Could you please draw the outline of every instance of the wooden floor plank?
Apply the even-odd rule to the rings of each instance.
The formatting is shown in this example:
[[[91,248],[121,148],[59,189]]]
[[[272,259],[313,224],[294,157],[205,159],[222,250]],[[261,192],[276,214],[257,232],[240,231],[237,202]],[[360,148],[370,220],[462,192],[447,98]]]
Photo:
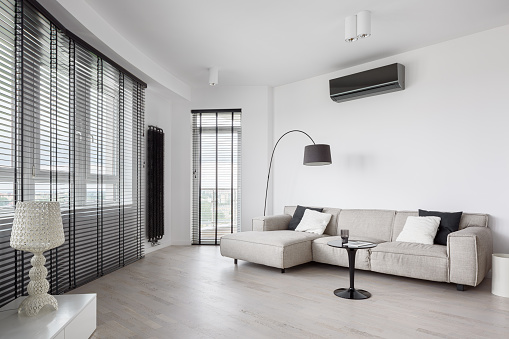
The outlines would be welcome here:
[[[172,246],[151,253],[139,261],[72,291],[72,293],[98,293],[98,327],[92,338],[462,338],[509,338],[509,299],[491,295],[491,280],[487,279],[478,286],[459,293],[454,284],[437,283],[356,270],[356,287],[368,290],[373,296],[366,300],[347,300],[336,297],[333,293],[334,289],[349,286],[348,268],[312,263],[288,269],[284,275],[277,269],[240,261],[235,266],[232,259],[221,257],[218,246]]]

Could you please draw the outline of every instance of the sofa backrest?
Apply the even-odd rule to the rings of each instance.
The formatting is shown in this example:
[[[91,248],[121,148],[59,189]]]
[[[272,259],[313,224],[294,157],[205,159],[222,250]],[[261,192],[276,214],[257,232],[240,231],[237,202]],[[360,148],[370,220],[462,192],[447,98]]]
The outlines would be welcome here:
[[[337,208],[329,208],[325,207],[324,209],[323,207],[323,213],[328,213],[332,215],[331,219],[328,224],[324,232],[324,234],[330,235],[333,236],[337,235],[337,222],[338,216],[341,210]],[[293,216],[294,212],[295,212],[296,206],[285,206],[284,209],[284,214],[288,214]]]
[[[463,213],[460,222],[459,228],[460,230],[465,228],[474,226],[477,227],[488,227],[489,219],[489,215],[487,214],[471,213]]]
[[[391,210],[376,210],[354,209],[342,209],[338,219],[337,234],[342,229],[349,229],[350,239],[357,239],[368,238],[373,241],[390,241],[395,214],[395,211]]]
[[[362,238],[377,239],[385,241],[395,241],[402,230],[408,216],[419,216],[417,211],[372,210],[356,209],[342,209],[325,207],[322,212],[332,214],[331,219],[324,233],[332,236],[339,235],[339,229],[350,229],[350,238]],[[488,227],[489,216],[487,214],[471,213],[463,213],[460,222],[459,230],[474,226],[481,227]],[[285,214],[293,215],[297,206],[285,206],[284,211]]]
[[[324,214],[325,213],[333,214],[332,215],[331,219],[324,233],[329,235],[334,236],[338,235],[337,230],[338,218],[340,214],[341,210],[342,209],[335,208],[331,208],[325,207],[323,210]]]

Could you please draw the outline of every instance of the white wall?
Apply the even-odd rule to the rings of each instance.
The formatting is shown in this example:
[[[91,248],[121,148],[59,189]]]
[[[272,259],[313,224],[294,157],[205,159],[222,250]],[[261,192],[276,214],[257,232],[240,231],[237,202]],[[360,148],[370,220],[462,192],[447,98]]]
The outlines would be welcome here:
[[[494,251],[509,253],[509,212],[507,195],[509,191],[509,45],[505,42],[509,33],[509,25],[499,28],[405,53],[336,72],[275,88],[274,139],[291,129],[302,129],[311,135],[317,143],[327,143],[331,145],[333,165],[318,167],[302,166],[303,147],[308,143],[305,137],[294,133],[282,140],[275,157],[274,180],[274,212],[281,213],[284,205],[302,204],[346,208],[364,208],[410,210],[424,209],[446,211],[482,212],[491,214],[490,225],[494,233]],[[396,62],[406,65],[406,90],[342,103],[333,103],[329,97],[328,80],[337,77],[389,64]]]
[[[192,103],[158,89],[148,88],[146,94],[146,125],[152,124],[164,129],[166,134],[165,145],[165,233],[160,246],[152,247],[147,243],[145,247],[146,253],[171,245],[189,245],[191,236],[191,164],[191,109],[203,109],[242,108],[242,231],[251,230],[251,222],[252,218],[263,214],[263,203],[265,195],[266,174],[272,143],[272,114],[273,108],[272,89],[264,86],[232,87],[219,86],[213,87],[208,86],[201,88],[195,88],[192,93],[193,99]]]
[[[171,122],[171,154],[171,169],[172,173],[171,190],[168,194],[171,198],[171,245],[187,245],[191,244],[191,185],[191,155],[192,151],[191,144],[191,103],[180,98],[174,98],[173,102]]]
[[[251,230],[251,222],[252,218],[263,214],[263,204],[265,193],[266,174],[272,143],[272,114],[273,108],[272,89],[264,86],[232,87],[219,86],[213,87],[209,87],[195,88],[192,94],[192,103],[162,90],[148,87],[146,94],[146,125],[153,124],[165,130],[165,233],[160,246],[152,247],[147,243],[145,247],[146,253],[171,245],[189,245],[191,236],[191,154],[191,109],[242,108],[242,231]]]
[[[272,143],[272,112],[273,108],[272,95],[272,89],[264,86],[254,86],[232,87],[218,85],[214,87],[207,86],[193,89],[192,96],[192,109],[223,109],[242,108],[242,114],[242,227],[243,231],[251,230],[251,221],[253,217],[263,215],[263,206],[265,195],[266,175],[268,167],[268,159]],[[189,151],[189,163],[191,154]]]
[[[242,108],[242,230],[251,230],[251,222],[252,218],[263,214],[263,206],[268,159],[272,145],[272,89],[264,86],[234,87],[207,87],[193,89],[192,103],[156,88],[148,88],[146,94],[146,125],[153,124],[165,130],[165,233],[160,246],[152,247],[147,243],[145,247],[147,253],[171,245],[190,245],[191,209],[191,109]]]
[[[153,247],[146,240],[145,247],[146,253],[171,245],[189,245],[190,234],[188,226],[190,222],[190,209],[189,204],[190,194],[189,190],[190,178],[190,170],[189,155],[191,151],[190,144],[190,130],[189,117],[190,103],[174,94],[154,86],[149,86],[146,91],[145,126],[154,125],[163,129],[165,133],[164,186],[165,206],[164,210],[165,218],[165,235],[160,241],[160,246]]]

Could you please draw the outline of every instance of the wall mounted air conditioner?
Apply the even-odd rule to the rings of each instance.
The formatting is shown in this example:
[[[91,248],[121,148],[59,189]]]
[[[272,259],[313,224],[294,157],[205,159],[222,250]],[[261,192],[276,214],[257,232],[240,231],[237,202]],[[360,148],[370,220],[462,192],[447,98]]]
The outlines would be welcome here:
[[[405,67],[401,64],[396,63],[385,66],[361,72],[330,80],[330,96],[333,101],[338,102],[342,102],[375,95],[398,91],[405,89]]]

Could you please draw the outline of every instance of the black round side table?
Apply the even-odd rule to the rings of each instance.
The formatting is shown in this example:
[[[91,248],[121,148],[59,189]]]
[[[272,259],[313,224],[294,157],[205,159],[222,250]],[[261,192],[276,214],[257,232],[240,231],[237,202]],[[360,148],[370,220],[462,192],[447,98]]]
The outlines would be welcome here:
[[[357,249],[363,249],[372,248],[377,246],[377,244],[365,241],[361,241],[366,244],[360,246],[350,247],[346,244],[343,244],[342,240],[336,240],[326,243],[332,247],[343,248],[347,250],[349,263],[350,288],[340,288],[335,290],[334,293],[336,296],[347,299],[353,299],[357,300],[366,299],[371,297],[371,293],[367,291],[360,289],[355,289],[354,284],[355,262],[356,253]],[[361,242],[358,239],[354,241]],[[352,242],[355,240],[350,240]]]

